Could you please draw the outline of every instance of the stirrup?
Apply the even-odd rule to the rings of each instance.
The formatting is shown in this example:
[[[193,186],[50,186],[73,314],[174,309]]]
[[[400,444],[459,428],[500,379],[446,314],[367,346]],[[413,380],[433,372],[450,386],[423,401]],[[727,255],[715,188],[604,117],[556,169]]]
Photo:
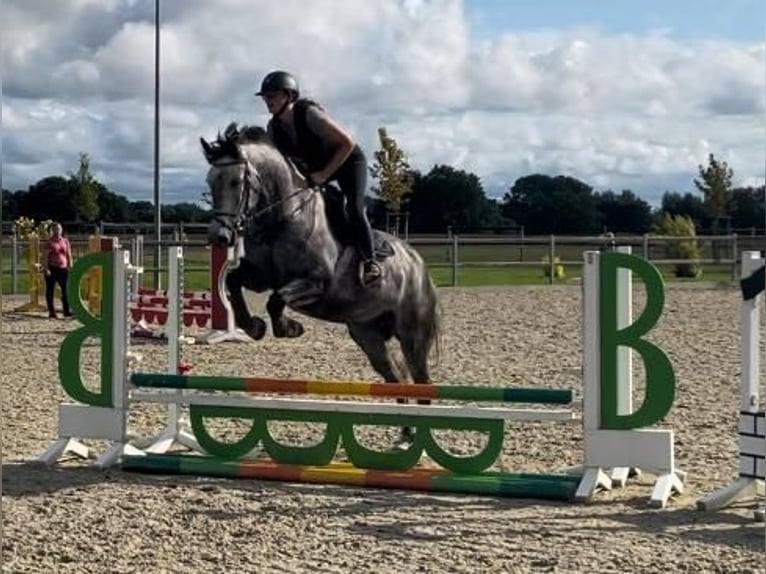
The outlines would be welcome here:
[[[368,260],[363,260],[360,265],[359,277],[361,285],[366,286],[376,283],[382,278],[383,272],[382,267],[373,259]],[[370,267],[371,275],[368,277],[368,264]]]

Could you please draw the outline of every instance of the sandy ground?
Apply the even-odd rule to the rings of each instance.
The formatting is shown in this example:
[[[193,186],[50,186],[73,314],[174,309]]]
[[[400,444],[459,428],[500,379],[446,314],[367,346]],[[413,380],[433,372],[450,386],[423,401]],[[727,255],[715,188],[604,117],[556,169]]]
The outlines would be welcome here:
[[[764,572],[764,526],[752,521],[752,500],[713,514],[695,510],[695,499],[734,480],[737,464],[736,432],[739,364],[738,293],[730,289],[668,288],[665,317],[651,337],[669,352],[678,378],[678,398],[666,422],[677,432],[677,461],[689,474],[685,493],[663,510],[648,507],[653,477],[645,474],[627,488],[599,494],[589,504],[578,504],[195,477],[164,477],[89,468],[81,461],[65,461],[53,470],[28,464],[56,440],[57,404],[66,399],[57,381],[57,349],[74,323],[6,312],[2,323],[3,490],[3,572],[109,573],[212,572],[532,572],[727,573]],[[581,389],[580,289],[575,287],[442,290],[445,325],[442,357],[433,368],[434,381]],[[306,335],[296,340],[265,339],[251,345],[185,346],[183,358],[195,364],[195,373],[240,375],[257,374],[334,379],[374,379],[374,374],[341,327],[308,320]],[[577,425],[557,423],[510,424],[499,469],[549,470],[579,463],[583,435]],[[154,432],[161,426],[163,411],[152,406],[138,409],[134,417],[137,431]],[[141,344],[144,371],[164,371],[165,350],[161,345]],[[99,349],[94,344],[85,352],[88,376],[92,378]],[[449,436],[455,447],[467,449],[475,437]],[[313,429],[292,429],[294,435],[309,435]]]

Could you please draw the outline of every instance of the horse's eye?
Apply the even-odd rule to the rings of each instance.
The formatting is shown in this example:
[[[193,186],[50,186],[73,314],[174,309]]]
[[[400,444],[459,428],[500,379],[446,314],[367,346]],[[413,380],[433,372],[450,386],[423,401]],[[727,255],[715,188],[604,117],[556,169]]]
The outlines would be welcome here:
[[[232,180],[231,184],[230,184],[232,188],[235,188],[239,186],[239,180],[237,179],[233,180]]]

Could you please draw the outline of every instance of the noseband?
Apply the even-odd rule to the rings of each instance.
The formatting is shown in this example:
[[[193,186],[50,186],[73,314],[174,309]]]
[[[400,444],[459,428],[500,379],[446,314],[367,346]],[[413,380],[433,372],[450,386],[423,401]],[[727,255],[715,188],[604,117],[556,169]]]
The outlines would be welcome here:
[[[251,199],[262,187],[261,177],[256,168],[246,159],[219,163],[214,164],[217,167],[225,167],[235,165],[240,165],[244,166],[244,174],[241,193],[235,209],[231,212],[219,209],[214,211],[214,218],[220,225],[237,233],[241,232],[248,220],[254,216],[254,209],[257,202],[253,202],[251,207]],[[232,222],[230,225],[228,221]]]

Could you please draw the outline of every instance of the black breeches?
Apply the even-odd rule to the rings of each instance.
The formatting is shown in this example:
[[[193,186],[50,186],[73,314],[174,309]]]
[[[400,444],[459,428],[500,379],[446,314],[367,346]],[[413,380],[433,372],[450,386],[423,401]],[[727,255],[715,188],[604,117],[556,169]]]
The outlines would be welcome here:
[[[45,276],[45,280],[46,290],[45,294],[48,311],[51,316],[55,316],[54,301],[54,293],[56,284],[60,286],[63,312],[67,317],[70,313],[69,304],[66,291],[68,276],[68,269],[64,268],[51,267],[49,275]]]
[[[364,258],[371,258],[373,254],[373,238],[372,229],[366,214],[365,203],[365,196],[367,184],[367,172],[368,168],[365,156],[359,152],[351,155],[334,176],[346,200],[347,215],[355,237],[355,241]]]

